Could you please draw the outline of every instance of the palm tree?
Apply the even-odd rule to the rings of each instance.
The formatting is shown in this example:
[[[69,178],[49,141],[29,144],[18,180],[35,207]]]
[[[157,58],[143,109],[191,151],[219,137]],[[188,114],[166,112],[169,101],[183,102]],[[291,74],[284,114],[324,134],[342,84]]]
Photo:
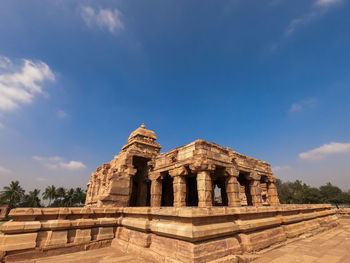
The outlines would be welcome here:
[[[80,205],[85,203],[86,195],[86,193],[82,188],[78,187],[75,189],[74,196],[74,200],[75,204]]]
[[[32,191],[30,191],[28,195],[25,195],[23,204],[22,205],[22,206],[27,207],[41,207],[41,202],[39,197],[40,191],[39,189],[35,189]]]
[[[64,206],[69,207],[73,206],[75,202],[75,190],[72,188],[70,189],[66,192],[66,195],[64,201]]]
[[[66,189],[63,187],[58,187],[56,190],[56,198],[61,198],[63,199],[65,197],[66,193]]]
[[[24,196],[25,191],[24,190],[19,184],[19,181],[12,181],[9,186],[4,187],[2,192],[0,193],[0,197],[1,201],[8,204],[10,209],[11,209],[19,205],[19,204],[22,200]]]
[[[43,199],[46,200],[47,200],[48,198],[49,202],[48,206],[50,206],[52,200],[57,198],[56,187],[53,185],[47,187],[46,188],[43,194]]]
[[[51,206],[54,207],[60,207],[64,206],[64,200],[66,196],[66,189],[63,187],[58,187],[56,190],[56,196],[54,202],[52,202]]]

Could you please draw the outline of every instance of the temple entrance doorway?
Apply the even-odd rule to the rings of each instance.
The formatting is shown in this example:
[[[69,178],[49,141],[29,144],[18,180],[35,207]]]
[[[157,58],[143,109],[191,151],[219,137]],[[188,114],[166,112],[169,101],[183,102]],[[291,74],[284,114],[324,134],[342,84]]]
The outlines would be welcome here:
[[[149,179],[148,181],[148,170],[147,163],[149,159],[141,157],[135,156],[133,158],[133,165],[137,172],[132,178],[131,180],[132,186],[132,190],[130,200],[130,206],[150,206],[150,193],[151,183]]]
[[[197,180],[196,175],[190,175],[186,177],[186,206],[198,206],[198,197],[197,184]]]
[[[162,181],[162,193],[161,206],[173,206],[174,199],[173,182],[173,178],[167,173],[164,177]]]

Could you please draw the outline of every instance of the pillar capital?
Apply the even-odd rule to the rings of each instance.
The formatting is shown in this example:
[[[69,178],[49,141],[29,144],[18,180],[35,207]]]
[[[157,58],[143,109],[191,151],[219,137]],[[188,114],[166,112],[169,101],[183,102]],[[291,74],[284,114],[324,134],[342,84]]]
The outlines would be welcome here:
[[[203,160],[204,161],[199,160],[190,165],[189,167],[191,171],[198,173],[198,172],[207,171],[211,172],[215,170],[217,165],[209,163],[208,162]]]
[[[239,175],[239,170],[234,167],[226,167],[225,170],[225,175],[231,177],[238,177]]]
[[[254,171],[251,171],[249,176],[251,180],[256,181],[260,181],[261,177],[261,176],[258,172],[253,170]]]
[[[148,177],[151,181],[158,180],[161,178],[161,173],[159,172],[151,172],[148,176]]]
[[[171,177],[182,176],[187,175],[188,173],[187,169],[183,166],[182,166],[171,170],[169,170],[169,174]]]

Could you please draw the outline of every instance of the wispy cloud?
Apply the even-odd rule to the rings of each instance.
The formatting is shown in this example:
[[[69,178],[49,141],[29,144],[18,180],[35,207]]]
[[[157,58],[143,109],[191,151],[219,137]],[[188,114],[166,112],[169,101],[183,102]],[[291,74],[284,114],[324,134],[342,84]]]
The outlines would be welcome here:
[[[342,143],[332,142],[328,144],[325,144],[317,148],[299,154],[299,158],[305,160],[319,160],[325,158],[330,155],[332,155],[350,153],[350,143]]]
[[[315,5],[318,6],[326,7],[336,4],[342,3],[343,0],[316,0]]]
[[[5,127],[0,121],[0,130],[5,128]]]
[[[55,76],[47,64],[41,61],[34,61],[26,59],[23,59],[20,64],[16,64],[7,57],[0,56],[0,111],[11,111],[16,109],[23,104],[30,104],[36,95],[43,93],[44,88],[43,83],[47,81],[55,81]]]
[[[60,109],[58,111],[57,109],[56,116],[60,119],[66,119],[68,116],[68,114],[64,111]]]
[[[96,10],[91,7],[87,6],[83,6],[82,8],[81,6],[81,15],[87,26],[92,27],[106,28],[112,33],[118,33],[123,30],[124,30],[124,24],[121,19],[122,15],[122,14],[119,10],[115,8],[114,10],[110,9],[102,9]]]
[[[71,171],[84,169],[88,167],[82,162],[78,161],[71,160],[73,161],[64,161],[63,157],[55,156],[51,157],[33,156],[32,159],[39,162],[40,163],[45,167],[48,169],[53,169],[51,170],[60,169],[71,170]]]
[[[291,21],[285,31],[285,36],[289,36],[293,34],[299,26],[307,24],[316,19],[324,15],[333,6],[339,4],[343,2],[343,0],[315,0],[313,4],[310,11],[308,13],[304,14],[303,15],[292,20]]]
[[[3,174],[8,175],[13,173],[13,171],[9,169],[2,166],[0,166],[0,175]]]
[[[314,98],[309,98],[311,99],[305,99],[291,105],[288,111],[290,113],[295,113],[300,112],[306,109],[311,109],[315,107],[316,107],[318,100]]]
[[[275,173],[280,173],[278,172],[285,171],[291,169],[291,167],[286,165],[287,166],[276,166],[272,167],[272,171]]]

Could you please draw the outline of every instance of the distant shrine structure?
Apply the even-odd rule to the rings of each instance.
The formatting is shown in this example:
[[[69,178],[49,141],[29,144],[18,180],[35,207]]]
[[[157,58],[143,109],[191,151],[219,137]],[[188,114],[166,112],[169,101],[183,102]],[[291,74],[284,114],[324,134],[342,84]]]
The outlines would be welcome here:
[[[121,152],[110,163],[102,164],[92,175],[88,185],[86,207],[157,207],[166,206],[183,207],[187,206],[196,207],[227,206],[231,207],[248,206],[275,206],[280,204],[275,184],[276,180],[272,172],[270,164],[236,152],[229,148],[222,147],[214,143],[210,143],[203,140],[198,140],[165,153],[159,153],[162,147],[156,142],[157,138],[155,132],[149,130],[143,125],[130,134],[127,144],[123,147]],[[215,198],[215,193],[219,194],[221,198]]]

